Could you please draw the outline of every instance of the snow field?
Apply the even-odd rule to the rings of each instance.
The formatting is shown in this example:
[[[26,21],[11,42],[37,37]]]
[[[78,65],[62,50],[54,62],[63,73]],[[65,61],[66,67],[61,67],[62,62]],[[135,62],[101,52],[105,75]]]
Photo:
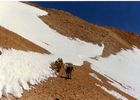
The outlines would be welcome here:
[[[140,50],[138,48],[134,47],[133,46],[133,50],[123,50],[115,55],[111,55],[107,58],[103,58],[99,57],[98,60],[93,60],[89,61],[92,62],[91,68],[103,75],[110,80],[111,80],[110,84],[116,87],[126,93],[139,100],[140,100],[140,85],[139,87],[140,81],[139,79],[140,75],[140,60],[139,62],[140,56]],[[121,85],[117,83],[118,82],[122,84],[122,87]],[[116,80],[117,82],[115,82]]]
[[[91,43],[87,43],[78,39],[73,40],[64,36],[60,35],[59,33],[52,29],[47,25],[39,18],[37,17],[40,15],[47,15],[48,13],[42,10],[40,10],[34,7],[18,2],[6,2],[2,1],[4,2],[0,2],[0,7],[4,9],[5,9],[4,12],[5,13],[0,13],[0,15],[3,14],[0,17],[0,25],[14,32],[40,46],[51,52],[51,53],[57,55],[55,56],[60,57],[64,59],[64,61],[67,61],[72,62],[77,65],[82,65],[84,60],[88,59],[90,57],[94,57],[100,55],[101,55],[104,45],[101,47],[100,47],[97,45],[92,45]],[[9,15],[10,12],[10,17]],[[8,24],[11,23],[13,24]],[[0,11],[1,12],[1,8]],[[96,51],[95,49],[96,47]]]

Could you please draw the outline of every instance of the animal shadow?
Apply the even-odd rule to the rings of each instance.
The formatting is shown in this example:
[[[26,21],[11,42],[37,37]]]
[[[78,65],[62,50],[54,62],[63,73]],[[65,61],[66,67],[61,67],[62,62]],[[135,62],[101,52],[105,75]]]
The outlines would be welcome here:
[[[72,78],[68,78],[64,76],[59,76],[61,78],[70,79]]]

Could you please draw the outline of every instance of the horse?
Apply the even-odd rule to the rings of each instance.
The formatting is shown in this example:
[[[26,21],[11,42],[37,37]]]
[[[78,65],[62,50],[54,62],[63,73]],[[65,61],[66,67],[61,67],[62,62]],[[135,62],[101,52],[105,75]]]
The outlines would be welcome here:
[[[56,71],[59,72],[60,72],[61,67],[63,66],[63,62],[62,58],[60,59],[59,57],[58,60],[55,61],[54,65],[56,65],[58,70]]]
[[[73,71],[76,69],[74,65],[71,63],[64,63],[63,66],[64,70],[65,68],[66,73],[66,77],[67,79],[71,79],[72,70]]]

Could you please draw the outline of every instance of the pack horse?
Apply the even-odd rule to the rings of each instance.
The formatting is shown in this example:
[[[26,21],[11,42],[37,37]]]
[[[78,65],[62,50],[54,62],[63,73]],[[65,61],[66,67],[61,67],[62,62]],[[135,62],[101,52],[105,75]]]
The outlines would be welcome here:
[[[64,63],[63,66],[64,70],[65,68],[66,74],[66,78],[70,79],[69,78],[71,79],[72,70],[73,72],[75,70],[75,66],[71,63]]]
[[[63,69],[64,68],[66,73],[66,77],[67,79],[71,79],[72,70],[73,71],[76,69],[74,65],[71,63],[63,63],[62,57],[61,60],[59,57],[58,60],[55,61],[54,65],[56,65],[58,70],[58,73],[63,65]]]

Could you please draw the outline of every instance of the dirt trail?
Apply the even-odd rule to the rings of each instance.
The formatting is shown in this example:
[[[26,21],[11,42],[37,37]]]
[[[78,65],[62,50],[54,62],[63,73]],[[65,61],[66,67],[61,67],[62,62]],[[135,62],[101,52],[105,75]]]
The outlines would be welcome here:
[[[127,43],[129,42],[127,42],[121,38],[111,30],[107,29],[103,27],[101,27],[102,29],[108,31],[108,35],[111,35],[111,37],[115,38],[128,48],[131,49],[131,45],[129,44]],[[104,41],[102,41],[103,43],[106,39],[105,37]]]
[[[84,63],[82,66],[76,66],[76,70],[72,72],[72,78],[70,79],[65,79],[66,76],[65,71],[63,68],[61,70],[58,76],[58,77],[53,78],[49,78],[46,82],[42,82],[42,84],[37,85],[33,86],[37,89],[33,89],[29,91],[25,91],[24,89],[23,95],[21,98],[17,99],[15,98],[11,95],[9,96],[11,100],[117,100],[115,97],[109,94],[103,90],[99,87],[94,84],[97,84],[105,87],[108,89],[110,89],[116,91],[127,98],[131,100],[135,100],[134,98],[126,94],[112,86],[107,82],[109,80],[107,79],[98,73],[92,70],[91,71],[90,64],[91,63],[85,62]],[[99,77],[103,82],[103,83],[101,82],[89,75],[89,73],[93,73]],[[1,100],[8,100],[4,97],[2,97]],[[55,70],[55,66],[53,64],[52,66]]]

